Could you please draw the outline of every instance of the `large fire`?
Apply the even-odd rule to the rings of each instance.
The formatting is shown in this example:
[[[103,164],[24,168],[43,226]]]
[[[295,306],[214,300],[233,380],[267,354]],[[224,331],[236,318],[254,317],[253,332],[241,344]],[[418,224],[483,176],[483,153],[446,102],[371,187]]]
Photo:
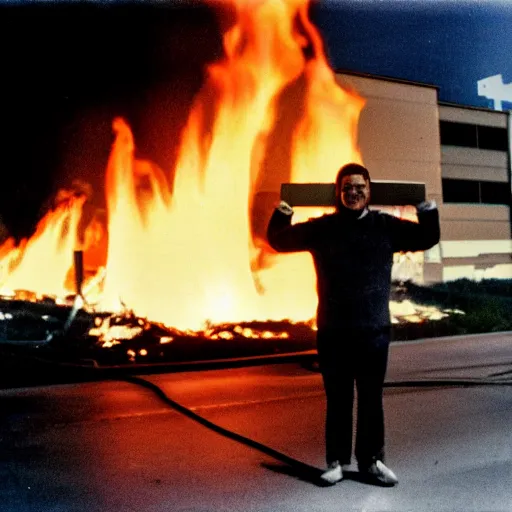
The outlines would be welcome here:
[[[355,93],[340,88],[327,62],[319,34],[308,18],[308,0],[272,0],[253,2],[233,0],[237,21],[223,34],[224,58],[208,67],[206,79],[193,104],[182,137],[176,168],[163,171],[153,164],[134,157],[135,142],[128,124],[121,118],[113,120],[115,139],[106,171],[108,222],[104,241],[108,241],[106,263],[83,285],[84,298],[98,310],[117,311],[124,307],[147,319],[185,330],[201,330],[207,325],[255,320],[309,320],[315,315],[316,299],[313,266],[309,255],[278,255],[271,252],[260,235],[253,234],[251,213],[257,206],[257,193],[263,191],[278,193],[280,182],[329,182],[343,163],[362,160],[356,144],[357,122],[365,101]],[[79,244],[78,229],[85,197],[70,194],[41,220],[33,237],[16,246],[10,239],[0,248],[2,293],[28,289],[37,296],[52,296],[58,299],[73,293],[73,251],[80,248],[94,251],[98,226],[90,225]],[[290,134],[284,142],[275,138],[285,132]],[[269,154],[279,155],[268,165]]]

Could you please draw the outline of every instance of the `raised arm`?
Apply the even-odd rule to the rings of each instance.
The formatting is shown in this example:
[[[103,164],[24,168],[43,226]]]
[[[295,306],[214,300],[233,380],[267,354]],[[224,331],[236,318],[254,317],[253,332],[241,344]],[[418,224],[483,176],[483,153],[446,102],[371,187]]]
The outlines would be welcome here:
[[[393,249],[394,252],[421,251],[429,249],[438,243],[440,239],[440,233],[439,214],[435,201],[421,203],[417,208],[418,223],[413,222],[401,219],[393,218],[391,222]]]
[[[267,238],[269,243],[273,249],[279,252],[291,252],[306,251],[311,248],[313,237],[313,224],[309,222],[298,223],[294,225],[290,224],[294,213],[292,207],[282,200],[280,204],[274,211],[268,225],[267,232]]]

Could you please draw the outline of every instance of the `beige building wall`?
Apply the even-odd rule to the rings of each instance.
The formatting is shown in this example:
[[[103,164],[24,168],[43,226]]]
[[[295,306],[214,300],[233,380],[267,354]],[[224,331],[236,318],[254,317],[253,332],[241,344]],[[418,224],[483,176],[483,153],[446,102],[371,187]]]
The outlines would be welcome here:
[[[349,74],[338,74],[337,79],[341,86],[354,89],[367,100],[361,115],[359,126],[359,143],[364,163],[370,171],[373,179],[380,180],[404,181],[425,183],[427,194],[430,199],[442,200],[440,139],[437,89],[431,86],[387,80]]]
[[[512,251],[510,207],[505,205],[446,203],[440,207],[441,221],[441,252],[443,260],[443,280],[459,279],[463,277],[478,280],[485,278],[512,278]],[[442,178],[499,182],[505,185],[510,182],[510,169],[509,156],[506,151],[499,151],[449,146],[441,146],[441,160]],[[439,105],[439,120],[485,126],[508,128],[508,113],[444,105]]]
[[[361,114],[359,125],[359,143],[363,161],[370,171],[373,179],[407,182],[419,182],[425,184],[427,198],[436,200],[439,205],[442,201],[441,160],[437,88],[425,85],[343,73],[336,76],[337,80],[341,87],[355,89],[367,102]],[[441,281],[442,275],[439,246],[426,253],[423,275],[416,279],[420,281]],[[398,263],[395,267],[396,274],[400,273]]]

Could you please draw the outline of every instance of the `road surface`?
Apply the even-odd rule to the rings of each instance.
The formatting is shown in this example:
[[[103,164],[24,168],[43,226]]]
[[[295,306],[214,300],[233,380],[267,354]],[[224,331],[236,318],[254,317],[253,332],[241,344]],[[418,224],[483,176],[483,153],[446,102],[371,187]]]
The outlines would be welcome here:
[[[319,487],[318,475],[324,464],[323,437],[325,403],[319,373],[298,363],[143,376],[141,381],[107,381],[0,391],[1,417],[0,435],[0,511],[5,512],[223,512],[408,511],[493,512],[512,511],[512,333],[497,334],[396,344],[392,345],[385,398],[387,438],[387,461],[401,479],[395,488],[381,488],[361,482],[354,466],[347,479],[333,487]]]

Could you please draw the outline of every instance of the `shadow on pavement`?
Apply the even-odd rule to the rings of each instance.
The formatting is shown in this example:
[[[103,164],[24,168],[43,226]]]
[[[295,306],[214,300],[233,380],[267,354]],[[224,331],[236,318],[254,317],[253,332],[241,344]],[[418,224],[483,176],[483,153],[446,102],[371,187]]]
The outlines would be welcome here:
[[[293,461],[293,463],[272,463],[264,462],[261,464],[264,468],[277,473],[292,477],[305,482],[313,484],[319,487],[330,487],[331,485],[321,479],[322,470],[298,461]]]
[[[371,485],[379,487],[385,487],[387,488],[392,487],[396,484],[387,484],[380,482],[370,475],[369,475],[355,471],[344,471],[343,474],[344,479],[349,480],[355,481],[367,485]]]
[[[326,482],[321,479],[322,470],[294,460],[294,464],[272,463],[262,463],[263,467],[277,473],[292,477],[315,485],[319,487],[330,487],[334,485]],[[370,475],[366,475],[357,471],[343,471],[343,479],[355,481],[362,484],[380,487],[393,487],[395,484],[385,484],[378,481]]]

